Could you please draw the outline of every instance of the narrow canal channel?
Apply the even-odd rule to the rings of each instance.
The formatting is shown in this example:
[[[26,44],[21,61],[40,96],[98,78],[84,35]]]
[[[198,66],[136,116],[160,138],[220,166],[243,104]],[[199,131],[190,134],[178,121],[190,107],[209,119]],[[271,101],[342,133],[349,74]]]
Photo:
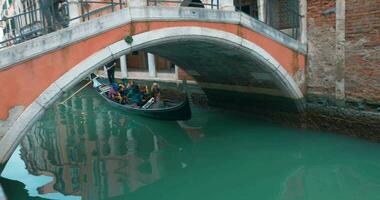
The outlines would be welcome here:
[[[287,129],[266,122],[262,122],[246,115],[194,106],[192,120],[184,122],[152,120],[135,116],[129,116],[111,107],[92,90],[86,89],[64,105],[56,105],[49,109],[24,138],[1,173],[1,183],[9,199],[84,199],[89,200],[104,199],[183,200],[206,199],[231,200],[248,199],[271,200],[327,199],[340,200],[363,200],[380,199],[380,144],[337,134]]]

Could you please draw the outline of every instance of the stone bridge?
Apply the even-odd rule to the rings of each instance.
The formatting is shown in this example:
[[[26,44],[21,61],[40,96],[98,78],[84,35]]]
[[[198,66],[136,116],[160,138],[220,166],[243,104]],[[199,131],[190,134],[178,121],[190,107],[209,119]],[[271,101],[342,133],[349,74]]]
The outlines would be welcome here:
[[[229,103],[234,105],[277,107],[281,99],[299,100],[303,98],[306,46],[259,21],[239,12],[178,7],[139,7],[122,9],[116,12],[4,49],[0,51],[0,91],[2,95],[0,103],[0,120],[4,120],[0,135],[5,135],[0,142],[0,162],[4,162],[11,154],[22,136],[29,128],[57,98],[107,62],[134,51],[142,50],[164,57],[181,66],[194,78],[205,92],[211,104]],[[133,41],[130,45],[124,41],[125,36],[133,36]],[[8,113],[22,113],[13,115]]]

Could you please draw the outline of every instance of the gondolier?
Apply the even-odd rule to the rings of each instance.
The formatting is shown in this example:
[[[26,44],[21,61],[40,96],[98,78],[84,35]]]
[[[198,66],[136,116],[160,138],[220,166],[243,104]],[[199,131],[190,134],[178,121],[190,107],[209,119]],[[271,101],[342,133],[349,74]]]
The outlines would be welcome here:
[[[113,60],[111,61],[106,64],[105,63],[105,67],[107,70],[108,79],[110,83],[111,86],[115,81],[114,79],[116,78],[114,76],[115,72],[116,60]]]

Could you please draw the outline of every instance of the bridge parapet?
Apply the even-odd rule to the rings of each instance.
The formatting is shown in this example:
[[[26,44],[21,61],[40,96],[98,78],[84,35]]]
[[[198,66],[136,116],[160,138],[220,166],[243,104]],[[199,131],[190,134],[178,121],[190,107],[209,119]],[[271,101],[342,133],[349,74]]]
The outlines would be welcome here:
[[[57,30],[69,26],[96,18],[107,13],[114,12],[127,6],[133,8],[150,6],[157,7],[201,7],[207,9],[214,9],[226,11],[238,11],[242,13],[247,13],[251,17],[255,18],[291,36],[296,39],[300,39],[305,44],[305,36],[306,30],[305,15],[306,9],[304,5],[306,0],[302,0],[299,4],[300,10],[297,10],[298,5],[285,6],[281,5],[276,5],[281,7],[281,11],[271,5],[263,0],[258,0],[256,9],[252,4],[252,9],[248,12],[243,9],[241,0],[237,1],[227,0],[208,0],[196,2],[188,0],[173,1],[169,0],[160,1],[156,0],[130,0],[126,2],[121,0],[117,1],[93,1],[77,2],[70,0],[66,0],[67,2],[62,5],[60,10],[65,10],[65,12],[59,11],[50,12],[58,8],[52,7],[42,7],[38,4],[34,10],[29,8],[20,8],[25,11],[20,13],[17,12],[0,20],[8,24],[18,24],[13,28],[8,28],[4,29],[6,33],[6,39],[0,42],[0,48],[23,42]],[[82,8],[82,14],[78,13],[79,5],[83,6],[83,3],[86,7],[85,11]],[[277,12],[281,12],[281,20],[278,16]],[[277,13],[274,15],[268,15],[268,13]]]
[[[43,36],[0,50],[0,70],[4,70],[8,67],[54,50],[73,44],[86,38],[92,37],[107,31],[129,23],[138,22],[160,21],[164,22],[177,21],[193,21],[215,23],[223,23],[240,25],[253,31],[261,34],[269,38],[302,54],[306,54],[306,45],[275,29],[241,12],[201,9],[181,7],[177,8],[169,7],[130,7],[83,23],[77,24],[71,27]],[[133,30],[129,33],[133,36]]]

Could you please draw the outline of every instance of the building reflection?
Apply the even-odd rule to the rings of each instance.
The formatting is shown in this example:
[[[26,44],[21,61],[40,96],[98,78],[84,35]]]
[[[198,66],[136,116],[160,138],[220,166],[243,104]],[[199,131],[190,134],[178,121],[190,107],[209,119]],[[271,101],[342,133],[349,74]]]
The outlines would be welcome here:
[[[63,106],[57,106],[45,114],[42,120],[36,123],[30,132],[22,142],[21,157],[25,162],[28,172],[34,175],[46,175],[55,177],[52,182],[38,188],[40,194],[59,192],[65,195],[73,195],[92,200],[121,196],[138,190],[144,186],[158,181],[165,172],[166,165],[173,165],[173,158],[175,162],[174,167],[179,167],[182,162],[179,155],[172,155],[182,153],[173,149],[180,148],[168,143],[162,136],[155,132],[153,128],[149,127],[146,122],[139,122],[117,111],[105,106],[101,98],[79,97],[74,97]],[[165,162],[165,157],[170,157],[170,162]]]

